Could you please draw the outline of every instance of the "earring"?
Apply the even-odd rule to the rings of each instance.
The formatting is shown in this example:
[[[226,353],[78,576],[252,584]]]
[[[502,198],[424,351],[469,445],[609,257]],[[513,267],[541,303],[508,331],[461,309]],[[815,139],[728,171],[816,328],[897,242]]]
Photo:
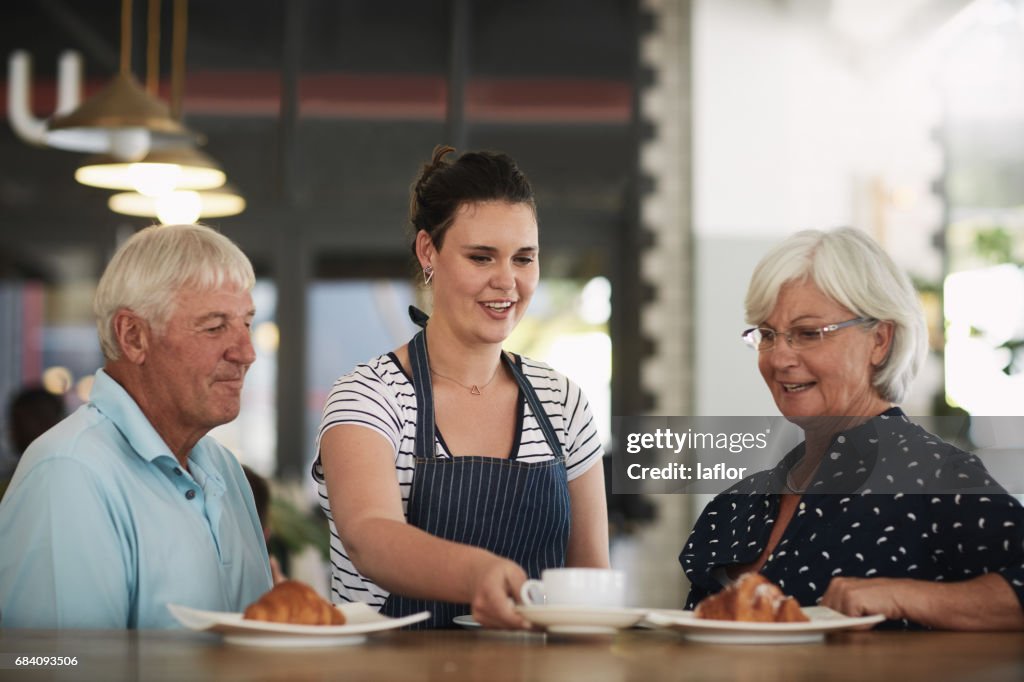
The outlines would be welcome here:
[[[429,265],[425,267],[424,266],[423,271],[424,285],[429,286],[434,275],[433,267]]]

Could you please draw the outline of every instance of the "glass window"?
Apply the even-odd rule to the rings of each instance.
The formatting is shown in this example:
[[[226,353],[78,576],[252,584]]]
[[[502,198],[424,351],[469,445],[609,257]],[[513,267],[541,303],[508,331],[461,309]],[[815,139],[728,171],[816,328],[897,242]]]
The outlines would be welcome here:
[[[408,318],[408,306],[415,303],[416,292],[408,279],[369,279],[314,282],[307,291],[309,328],[307,361],[306,440],[308,447],[304,471],[308,471],[315,457],[314,444],[325,401],[335,381],[354,367],[402,345],[415,333],[416,327]]]
[[[63,396],[68,412],[72,411],[87,400],[92,384],[92,374],[104,364],[91,311],[91,303],[95,282],[47,283],[36,281],[0,281],[0,318],[4,321],[0,333],[0,393],[3,397],[2,416],[4,437],[0,449],[3,469],[13,468],[13,446],[10,441],[7,408],[10,400],[23,387],[41,385],[51,392]]]

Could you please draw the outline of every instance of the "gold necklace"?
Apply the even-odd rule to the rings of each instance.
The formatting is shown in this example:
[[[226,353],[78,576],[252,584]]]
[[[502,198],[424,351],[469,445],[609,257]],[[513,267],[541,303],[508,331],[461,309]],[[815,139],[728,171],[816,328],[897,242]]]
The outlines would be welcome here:
[[[431,373],[441,378],[451,381],[468,390],[473,395],[477,396],[481,395],[481,389],[485,388],[494,380],[501,365],[500,359],[499,362],[489,380],[481,386],[474,384],[468,386],[453,378],[440,373],[431,368]]]

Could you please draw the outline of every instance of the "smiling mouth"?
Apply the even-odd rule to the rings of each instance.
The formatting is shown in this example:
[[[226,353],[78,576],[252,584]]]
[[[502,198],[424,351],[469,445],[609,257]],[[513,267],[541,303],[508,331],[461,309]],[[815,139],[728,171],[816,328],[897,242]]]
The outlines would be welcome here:
[[[806,383],[782,383],[785,393],[794,393],[801,392],[810,388],[816,384],[816,382],[810,382]]]
[[[508,310],[514,303],[510,301],[504,301],[502,302],[485,302],[481,304],[487,308],[498,312],[502,312]]]

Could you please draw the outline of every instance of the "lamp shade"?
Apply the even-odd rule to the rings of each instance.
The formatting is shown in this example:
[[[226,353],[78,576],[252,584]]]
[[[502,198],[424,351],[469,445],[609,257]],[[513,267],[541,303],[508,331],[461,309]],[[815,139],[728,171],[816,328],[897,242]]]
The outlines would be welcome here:
[[[154,149],[138,162],[126,162],[109,155],[87,159],[75,172],[75,179],[82,184],[106,189],[131,190],[150,196],[160,195],[173,190],[197,190],[210,189],[222,186],[226,180],[226,174],[211,157],[191,146]]]
[[[68,114],[52,117],[48,123],[45,138],[48,146],[74,151],[111,154],[123,160],[136,160],[142,158],[152,148],[163,148],[188,142],[196,136],[171,116],[168,107],[162,102],[146,93],[134,77],[127,73],[120,73],[106,87]]]
[[[197,191],[177,191],[158,196],[148,196],[135,192],[124,192],[112,195],[107,204],[112,211],[122,214],[143,217],[155,217],[165,224],[193,223],[202,218],[215,218],[236,215],[244,211],[246,207],[246,200],[230,184],[216,189]]]

